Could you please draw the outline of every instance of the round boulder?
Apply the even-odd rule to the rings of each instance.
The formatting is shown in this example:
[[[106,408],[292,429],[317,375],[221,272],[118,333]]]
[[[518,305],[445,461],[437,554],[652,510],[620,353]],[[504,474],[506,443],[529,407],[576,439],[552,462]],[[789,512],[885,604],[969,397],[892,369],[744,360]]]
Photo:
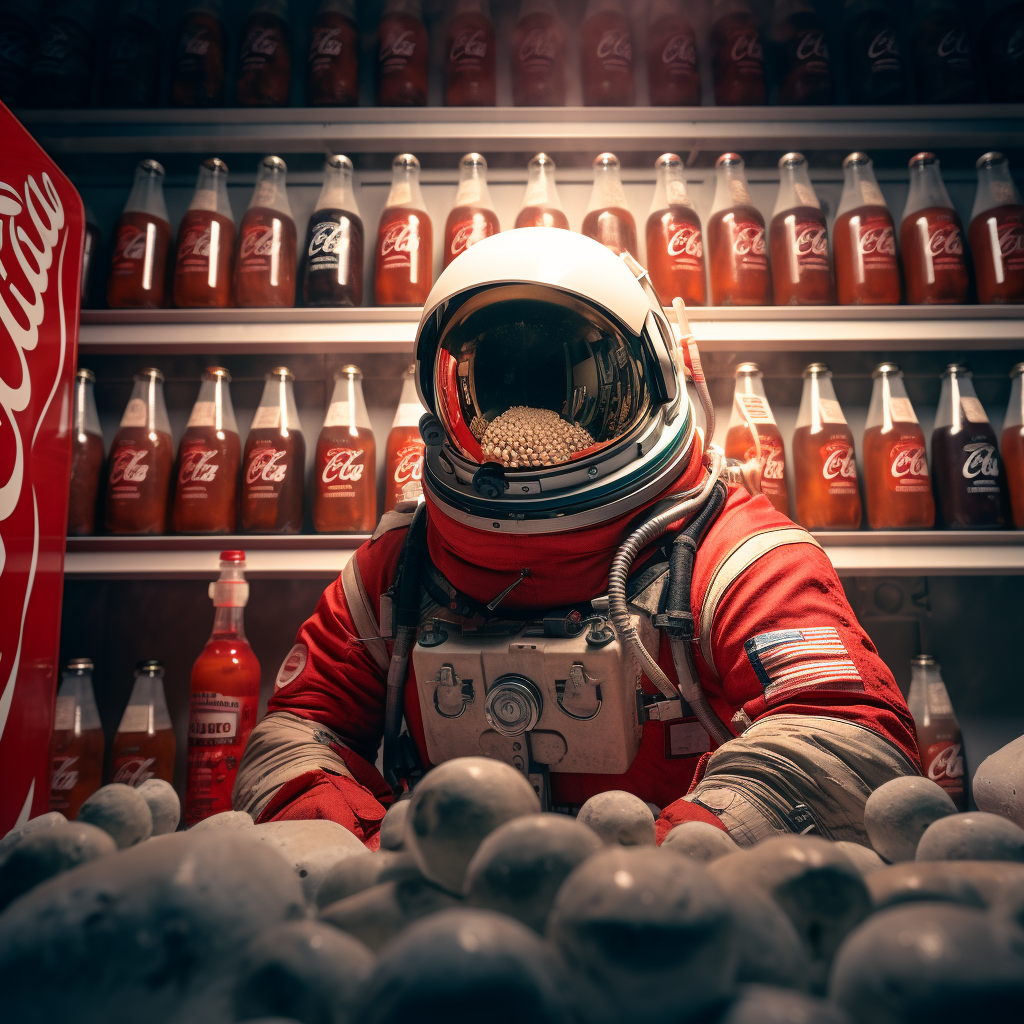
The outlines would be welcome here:
[[[999,815],[1024,828],[1024,736],[1021,736],[992,754],[979,765],[973,780],[973,796],[979,810]]]
[[[986,907],[986,902],[976,886],[958,870],[959,864],[947,862],[918,862],[914,861],[886,867],[870,876],[866,882],[875,909],[880,910],[900,904],[937,901],[954,903],[981,908]]]
[[[405,848],[406,837],[405,833],[410,805],[410,799],[401,799],[394,803],[386,812],[380,826],[379,834],[380,850],[399,851]]]
[[[656,841],[656,826],[655,817],[649,806],[637,796],[626,791],[612,790],[594,795],[583,804],[578,815],[578,820],[592,829],[606,845],[635,846],[654,846]]]
[[[700,821],[689,821],[676,826],[669,831],[662,843],[662,848],[686,855],[703,863],[709,863],[728,854],[739,851],[739,846],[726,832],[709,823]]]
[[[936,783],[919,776],[900,776],[885,783],[868,796],[864,811],[864,822],[872,847],[884,860],[894,863],[913,860],[920,838],[932,823],[944,817],[956,814],[956,807],[949,795]]]
[[[464,891],[469,905],[501,912],[513,917],[542,934],[557,891],[568,874],[588,857],[602,848],[602,842],[592,829],[562,814],[545,813],[524,816],[505,823],[484,839],[467,868]]]
[[[226,811],[211,816],[202,820],[189,828],[189,833],[193,835],[211,830],[222,831],[234,831],[252,828],[255,823],[252,817],[246,811]]]
[[[320,909],[364,891],[384,882],[423,878],[413,856],[406,852],[379,851],[367,857],[350,857],[340,862],[328,872],[317,892],[317,904]]]
[[[968,812],[935,821],[923,835],[917,849],[916,858],[920,861],[1007,861],[1024,862],[1024,830],[1007,819],[997,815],[984,812]]]
[[[164,780],[153,778],[145,781],[138,787],[138,791],[148,803],[152,818],[152,836],[174,833],[180,820],[180,801],[174,788]]]
[[[715,1019],[714,1024],[852,1024],[851,1018],[839,1006],[803,993],[767,985],[749,985],[742,988],[738,996],[720,1018]]]
[[[14,827],[0,839],[0,861],[1,863],[11,850],[27,835],[37,830],[50,828],[67,823],[67,818],[59,812],[54,811],[45,813]]]
[[[80,807],[77,820],[91,824],[102,829],[112,836],[119,849],[126,849],[150,837],[153,830],[153,819],[148,803],[138,790],[122,783],[113,783],[102,787],[90,796]]]
[[[501,824],[520,816],[540,812],[539,800],[531,785],[521,773],[503,762],[483,757],[465,757],[447,761],[432,769],[417,785],[411,798],[405,834],[407,846],[414,855],[425,877],[455,894],[461,894],[466,868],[483,839]]]
[[[886,866],[886,862],[872,849],[854,842],[846,841],[836,841],[833,846],[847,856],[864,878]]]

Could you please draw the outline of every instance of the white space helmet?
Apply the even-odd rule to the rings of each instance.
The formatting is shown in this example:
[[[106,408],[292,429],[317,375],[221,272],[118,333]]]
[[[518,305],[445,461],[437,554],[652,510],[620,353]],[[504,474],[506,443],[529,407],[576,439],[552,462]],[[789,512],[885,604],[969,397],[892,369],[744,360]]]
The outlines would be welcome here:
[[[426,444],[425,483],[433,498],[455,519],[480,528],[525,534],[567,530],[597,523],[627,512],[655,496],[676,477],[689,456],[694,436],[694,418],[682,375],[682,355],[644,270],[630,257],[621,258],[587,236],[560,229],[526,228],[502,232],[477,243],[445,268],[427,298],[416,339],[417,388],[430,417],[422,422]]]

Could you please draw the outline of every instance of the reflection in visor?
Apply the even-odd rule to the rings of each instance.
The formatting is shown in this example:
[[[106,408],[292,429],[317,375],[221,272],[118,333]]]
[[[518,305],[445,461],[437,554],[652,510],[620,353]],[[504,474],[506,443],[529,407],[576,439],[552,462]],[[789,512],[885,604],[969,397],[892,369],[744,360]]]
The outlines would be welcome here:
[[[486,427],[482,440],[483,454],[487,460],[497,462],[508,468],[531,466],[549,466],[569,461],[573,455],[593,446],[593,439],[585,429],[561,419],[554,411],[523,406],[516,406],[500,415]]]

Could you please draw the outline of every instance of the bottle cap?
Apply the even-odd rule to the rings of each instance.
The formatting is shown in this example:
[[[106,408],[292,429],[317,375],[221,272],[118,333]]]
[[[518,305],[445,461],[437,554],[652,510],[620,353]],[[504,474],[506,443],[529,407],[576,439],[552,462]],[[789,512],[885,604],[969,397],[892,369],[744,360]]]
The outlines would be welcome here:
[[[93,662],[88,658],[73,658],[67,664],[67,671],[87,671],[91,672],[94,668]]]
[[[936,660],[933,656],[925,654],[921,654],[911,658],[911,664],[915,666],[934,666],[938,664]]]
[[[235,563],[244,562],[246,558],[245,550],[227,550],[220,553],[220,561],[224,562]]]
[[[204,373],[204,378],[211,380],[222,380],[228,384],[232,379],[229,371],[223,367],[214,366],[212,367],[207,367]]]
[[[616,155],[611,152],[605,152],[598,155],[594,160],[592,165],[594,169],[608,169],[612,168],[619,169],[620,163]]]
[[[334,377],[336,380],[348,377],[362,378],[362,372],[358,366],[352,365],[347,365],[336,371]]]
[[[227,164],[219,158],[215,157],[211,157],[203,161],[202,166],[213,172],[226,175],[229,173]]]
[[[283,173],[287,171],[287,167],[284,160],[280,157],[271,155],[263,158],[261,162],[261,167],[270,171]]]
[[[896,363],[889,362],[884,362],[877,365],[875,369],[872,373],[872,378],[876,379],[882,376],[894,375],[898,376],[902,376],[902,372]]]
[[[737,377],[748,374],[756,374],[760,375],[762,371],[756,362],[743,362],[736,367],[735,376]]]
[[[1010,378],[1014,377],[1020,374],[1024,374],[1024,362],[1019,362],[1013,366],[1010,372]]]
[[[958,377],[972,378],[972,373],[965,364],[949,363],[943,372],[942,378],[955,376]]]
[[[664,153],[656,160],[655,169],[660,169],[664,167],[682,167],[682,160],[676,153]]]
[[[938,163],[938,159],[934,153],[923,151],[912,157],[908,163],[908,167],[912,169]]]
[[[842,166],[844,170],[853,166],[864,166],[872,164],[871,158],[864,152],[857,151],[849,154],[843,161]]]
[[[163,374],[159,369],[151,367],[147,367],[140,370],[135,377],[135,381],[143,381],[147,379],[151,379],[161,382],[165,379]]]
[[[406,376],[415,376],[416,370],[416,364],[410,364],[406,371]]]
[[[164,167],[156,160],[147,158],[141,161],[138,165],[138,170],[143,172],[153,177],[165,177],[165,172]]]
[[[726,152],[717,159],[715,165],[716,169],[721,167],[736,166],[743,167],[744,163],[743,158],[738,154],[731,152]]]
[[[95,374],[90,370],[86,368],[79,368],[76,372],[76,380],[84,380],[93,383],[95,382]]]
[[[805,379],[812,376],[826,376],[831,377],[831,372],[826,364],[818,361],[807,366],[803,371],[802,375]]]
[[[410,153],[398,154],[393,160],[392,165],[392,170],[420,170],[420,163],[416,156]]]
[[[325,161],[325,165],[335,169],[343,169],[353,171],[353,163],[347,156],[340,154],[330,154]]]
[[[487,164],[486,159],[479,153],[474,152],[464,155],[460,161],[460,169],[478,168],[483,171],[487,171]]]
[[[982,155],[976,162],[976,168],[980,169],[999,165],[1007,162],[1007,158],[1001,153],[997,151],[991,151]]]
[[[806,165],[807,161],[804,155],[798,152],[790,152],[783,155],[778,162],[778,168],[781,169]]]
[[[528,168],[541,167],[545,167],[550,168],[553,172],[556,168],[555,161],[543,151],[535,155],[528,163]]]
[[[154,659],[139,661],[135,667],[135,674],[141,674],[145,673],[154,674],[162,674],[164,671],[164,666],[161,661]]]
[[[266,379],[269,379],[279,377],[289,381],[294,381],[296,376],[285,366],[280,366],[271,369],[271,371],[266,375]]]

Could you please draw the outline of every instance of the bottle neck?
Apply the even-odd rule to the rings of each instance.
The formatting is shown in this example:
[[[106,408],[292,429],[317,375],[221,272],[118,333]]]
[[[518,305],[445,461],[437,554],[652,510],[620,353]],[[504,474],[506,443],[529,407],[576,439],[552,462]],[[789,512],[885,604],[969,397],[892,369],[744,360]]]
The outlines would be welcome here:
[[[352,171],[347,167],[336,167],[328,166],[326,170],[322,189],[314,208],[314,212],[326,209],[337,209],[351,213],[358,217],[360,213],[354,192]]]
[[[820,209],[820,203],[810,182],[806,164],[784,167],[780,172],[780,185],[773,214],[773,218],[781,213],[800,207]]]
[[[1011,389],[1007,412],[1004,421],[1004,427],[1019,427],[1024,426],[1024,374],[1018,373],[1013,376],[1011,383]]]
[[[280,170],[261,168],[248,208],[268,208],[292,220],[292,212],[287,194],[286,179],[286,171]]]
[[[660,166],[657,171],[656,185],[650,209],[649,215],[675,206],[693,207],[687,193],[683,171],[681,165],[672,164],[668,166]]]
[[[91,433],[102,437],[102,432],[99,420],[92,381],[86,379],[77,379],[75,385],[74,420],[74,431],[78,434]]]
[[[244,624],[244,607],[231,606],[233,607],[216,607],[215,612],[215,619],[211,639],[223,637],[235,637],[245,641]]]
[[[739,206],[754,206],[749,190],[743,166],[739,164],[734,164],[721,167],[718,171],[715,196],[711,212],[712,215],[723,210],[729,209]]]
[[[1010,173],[1008,161],[1002,163],[980,168],[978,172],[978,184],[971,215],[971,220],[985,212],[1000,206],[1021,204],[1020,195]]]
[[[915,167],[911,170],[909,191],[903,215],[904,219],[920,210],[933,207],[952,208],[952,203],[941,177],[938,162]]]
[[[199,210],[213,212],[234,222],[233,214],[228,196],[226,185],[226,175],[222,172],[202,166],[199,171],[195,190],[188,210]]]
[[[493,212],[493,207],[486,179],[486,171],[483,167],[474,164],[462,170],[454,206],[472,206],[489,210]]]
[[[169,219],[163,191],[163,178],[140,170],[136,175],[133,187],[124,208],[124,213],[135,212],[142,212],[169,223]]]
[[[521,208],[534,207],[563,209],[557,193],[554,171],[551,165],[544,163],[535,165],[530,168],[528,181]]]
[[[858,163],[848,166],[844,171],[844,186],[837,212],[837,217],[863,206],[877,206],[888,208],[870,163]]]
[[[621,180],[618,166],[604,166],[595,168],[594,184],[586,213],[611,208],[630,210]]]

